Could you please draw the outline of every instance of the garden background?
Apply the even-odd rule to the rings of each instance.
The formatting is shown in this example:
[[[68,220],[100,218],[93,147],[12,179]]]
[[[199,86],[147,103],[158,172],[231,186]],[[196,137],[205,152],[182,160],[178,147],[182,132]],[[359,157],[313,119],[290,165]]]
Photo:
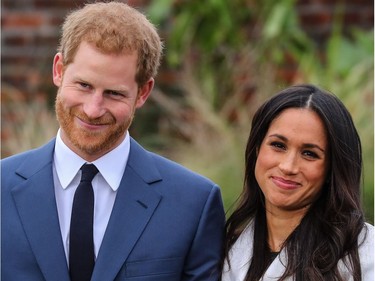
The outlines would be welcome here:
[[[363,200],[367,221],[374,222],[374,23],[374,4],[373,0],[201,0],[136,0],[124,2],[141,10],[156,24],[165,43],[165,52],[161,69],[156,79],[156,86],[148,102],[137,114],[131,129],[131,135],[148,148],[172,159],[212,179],[221,186],[226,210],[230,213],[232,205],[242,189],[245,144],[250,130],[251,117],[261,102],[288,85],[302,83],[313,83],[336,94],[350,110],[362,139],[364,163]],[[52,83],[51,73],[52,59],[58,44],[60,26],[67,12],[90,1],[74,0],[1,0],[2,39],[1,52],[2,63],[1,68],[2,79],[1,90],[1,158],[41,145],[57,134],[57,125],[53,107],[56,91]]]

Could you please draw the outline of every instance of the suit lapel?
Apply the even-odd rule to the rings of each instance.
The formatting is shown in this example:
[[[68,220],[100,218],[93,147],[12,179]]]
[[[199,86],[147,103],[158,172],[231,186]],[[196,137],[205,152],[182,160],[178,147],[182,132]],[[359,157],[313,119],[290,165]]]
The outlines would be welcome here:
[[[17,186],[11,191],[23,226],[37,261],[46,280],[55,280],[57,275],[60,280],[69,280],[68,270],[63,246],[61,237],[54,191],[54,187],[52,171],[52,159],[53,155],[54,141],[52,141],[31,155],[17,171],[19,175],[25,178],[24,182]]]
[[[116,197],[115,203],[112,212],[95,265],[92,281],[110,280],[114,280],[151,218],[161,199],[161,195],[150,188],[149,184],[156,181],[160,181],[161,177],[147,152],[132,140],[130,153],[128,163]]]

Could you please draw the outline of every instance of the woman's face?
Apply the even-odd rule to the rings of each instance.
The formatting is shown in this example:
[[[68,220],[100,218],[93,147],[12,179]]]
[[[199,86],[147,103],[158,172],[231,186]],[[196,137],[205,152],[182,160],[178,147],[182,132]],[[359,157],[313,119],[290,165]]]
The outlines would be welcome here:
[[[268,211],[280,209],[287,211],[297,211],[309,206],[318,196],[325,181],[326,175],[328,168],[328,151],[327,137],[324,125],[319,116],[314,112],[308,109],[294,108],[290,108],[285,110],[276,118],[272,122],[263,140],[259,149],[255,169],[255,177],[265,197],[266,207]]]

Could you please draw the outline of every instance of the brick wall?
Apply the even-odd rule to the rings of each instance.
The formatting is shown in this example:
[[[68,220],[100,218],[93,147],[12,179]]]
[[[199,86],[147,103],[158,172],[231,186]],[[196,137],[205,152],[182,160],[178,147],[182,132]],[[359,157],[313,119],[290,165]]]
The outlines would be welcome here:
[[[2,40],[1,52],[2,66],[2,99],[6,99],[11,94],[13,99],[15,94],[16,95],[26,99],[36,95],[42,95],[51,91],[55,91],[51,80],[52,60],[57,48],[60,32],[60,28],[66,14],[71,10],[84,4],[88,0],[2,0],[1,18],[2,26],[2,30],[1,34]],[[138,7],[144,5],[145,1],[134,1],[127,1],[130,5]]]
[[[302,26],[310,37],[314,39],[318,42],[324,42],[328,37],[332,29],[332,24],[336,10],[342,5],[342,8],[344,12],[343,23],[344,32],[349,32],[352,27],[354,26],[369,30],[373,28],[374,24],[374,0],[297,0],[297,8]]]
[[[56,91],[51,81],[51,64],[58,42],[60,26],[67,12],[76,7],[83,5],[87,0],[2,0],[2,48],[1,52],[2,62],[2,98],[5,100],[10,91],[14,97],[17,93],[25,99],[37,96]],[[324,42],[331,30],[334,11],[337,3],[345,3],[345,28],[348,29],[352,26],[360,26],[367,29],[373,28],[374,18],[374,0],[344,0],[340,1],[332,0],[298,0],[297,5],[302,24],[308,34],[318,42]],[[124,1],[135,7],[141,7],[147,4],[146,0]]]

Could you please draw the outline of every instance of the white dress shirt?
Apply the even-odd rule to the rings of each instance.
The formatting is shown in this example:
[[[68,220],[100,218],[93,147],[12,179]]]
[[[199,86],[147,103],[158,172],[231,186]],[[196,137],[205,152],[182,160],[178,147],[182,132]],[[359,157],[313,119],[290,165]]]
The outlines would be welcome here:
[[[93,162],[99,171],[92,181],[94,196],[94,222],[93,231],[95,256],[97,257],[116,197],[117,191],[124,173],[130,150],[130,138],[127,131],[124,141],[114,149]],[[86,161],[76,154],[62,142],[59,129],[57,134],[54,154],[53,171],[55,193],[59,220],[62,238],[67,261],[69,261],[69,243],[70,221],[74,194],[79,184],[81,176],[80,168]]]

